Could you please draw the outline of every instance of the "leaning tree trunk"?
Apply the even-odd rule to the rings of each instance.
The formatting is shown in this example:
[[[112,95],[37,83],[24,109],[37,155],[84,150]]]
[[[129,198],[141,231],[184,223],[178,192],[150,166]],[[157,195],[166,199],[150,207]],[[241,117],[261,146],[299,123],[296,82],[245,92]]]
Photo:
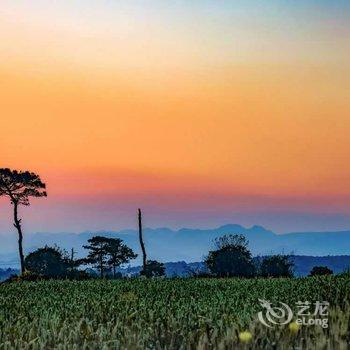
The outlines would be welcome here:
[[[146,269],[147,259],[145,247],[143,239],[142,224],[142,216],[141,209],[138,209],[138,215],[139,233],[139,239],[142,252],[143,256],[143,271],[147,270]]]
[[[21,270],[21,272],[22,274],[25,270],[24,260],[23,245],[23,235],[21,225],[21,219],[18,219],[18,203],[15,202],[14,205],[14,227],[17,229],[18,233],[18,244],[20,260]]]

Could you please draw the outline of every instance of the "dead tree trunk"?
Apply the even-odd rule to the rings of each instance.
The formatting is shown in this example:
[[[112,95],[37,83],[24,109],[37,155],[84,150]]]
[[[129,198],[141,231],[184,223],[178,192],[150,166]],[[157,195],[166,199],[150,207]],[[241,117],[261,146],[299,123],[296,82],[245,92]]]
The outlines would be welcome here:
[[[147,259],[145,247],[143,239],[142,224],[142,216],[141,209],[138,209],[138,216],[139,234],[139,239],[142,252],[143,256],[143,271],[145,271],[147,262]]]
[[[75,266],[75,262],[74,258],[75,254],[74,248],[71,248],[71,253],[70,264],[71,272],[73,273]]]

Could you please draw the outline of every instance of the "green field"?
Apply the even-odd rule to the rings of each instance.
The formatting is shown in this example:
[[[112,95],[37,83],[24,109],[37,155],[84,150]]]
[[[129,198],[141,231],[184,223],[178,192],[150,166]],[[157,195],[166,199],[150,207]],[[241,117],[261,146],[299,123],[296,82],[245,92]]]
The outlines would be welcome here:
[[[350,277],[320,277],[299,279],[184,279],[144,280],[140,279],[108,281],[99,280],[85,281],[58,281],[22,282],[0,285],[0,349],[80,349],[84,348],[113,349],[117,348],[140,349],[153,349],[268,348],[287,349],[293,348],[318,349],[346,349],[349,341],[349,327]],[[292,307],[298,300],[309,301],[326,300],[330,302],[329,329],[324,329],[319,326],[302,326],[298,332],[292,332],[287,325],[270,329],[257,322],[257,312],[261,310],[258,299],[268,299],[272,302],[283,301]],[[238,333],[249,329],[253,339],[248,343],[242,343],[238,338]]]

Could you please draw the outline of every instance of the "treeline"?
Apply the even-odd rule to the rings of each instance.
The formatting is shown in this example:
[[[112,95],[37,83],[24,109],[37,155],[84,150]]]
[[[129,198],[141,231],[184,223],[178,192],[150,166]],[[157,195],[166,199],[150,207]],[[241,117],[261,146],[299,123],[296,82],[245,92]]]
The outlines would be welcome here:
[[[129,262],[138,256],[121,239],[96,236],[88,240],[88,244],[83,247],[89,252],[85,258],[75,259],[73,249],[71,255],[58,247],[44,247],[36,250],[25,257],[23,250],[23,238],[22,221],[19,215],[19,206],[29,206],[31,197],[47,197],[46,184],[41,180],[40,176],[32,172],[12,170],[8,168],[0,168],[0,195],[8,198],[13,208],[13,224],[18,234],[18,244],[21,272],[20,279],[51,278],[88,278],[92,275],[79,267],[90,265],[94,271],[98,271],[100,278],[115,278],[119,277],[117,270],[121,265]],[[251,253],[248,248],[248,242],[243,235],[232,234],[220,237],[215,240],[215,249],[210,251],[205,259],[205,264],[208,272],[193,272],[193,276],[212,277],[242,277],[249,278],[257,276],[266,277],[293,277],[293,263],[287,255],[276,255],[263,258],[258,265],[254,263]],[[148,260],[143,238],[141,209],[138,209],[139,240],[142,253],[142,269],[140,275],[147,277],[159,277],[165,275],[165,265],[155,260]],[[312,274],[329,274],[333,272],[324,267],[314,267]]]
[[[218,277],[242,277],[247,278],[258,277],[293,277],[293,263],[288,255],[274,255],[263,258],[261,261],[254,260],[252,254],[248,248],[248,241],[242,234],[229,234],[216,238],[214,241],[214,249],[209,252],[204,261],[208,272],[206,273],[200,272],[196,275],[203,276],[207,274],[207,278],[213,276]]]
[[[87,257],[75,259],[74,249],[70,254],[56,246],[39,248],[26,256],[25,261],[26,272],[19,277],[13,277],[12,280],[33,280],[54,278],[59,279],[79,279],[102,278],[115,279],[123,277],[118,268],[136,258],[137,254],[120,239],[100,236],[95,236],[88,240],[88,244],[83,246],[87,251]],[[205,269],[194,270],[190,271],[190,277],[213,278],[225,278],[229,277],[252,278],[256,277],[273,278],[294,277],[294,264],[290,255],[275,255],[254,259],[248,247],[248,242],[243,235],[235,234],[230,234],[215,238],[214,247],[204,259]],[[146,269],[142,268],[138,275],[151,278],[165,276],[165,264],[152,260],[146,260]],[[331,270],[326,267],[316,266],[311,271],[310,276],[333,274]]]
[[[66,278],[71,279],[107,278],[112,279],[121,278],[122,276],[118,269],[122,265],[128,263],[138,255],[120,239],[100,236],[95,236],[88,240],[88,244],[83,246],[87,251],[87,256],[83,258],[75,258],[75,253],[72,248],[71,254],[57,246],[51,247],[47,246],[38,249],[28,254],[24,261],[25,271],[22,275],[15,277],[13,275],[12,280],[65,279]],[[150,260],[146,262],[146,269],[143,269],[140,274],[146,277],[159,277],[165,275],[165,268],[163,264],[154,260]]]
[[[208,272],[198,271],[194,271],[192,275],[203,277],[237,277],[250,278],[254,277],[273,278],[294,277],[294,264],[292,256],[282,254],[272,255],[260,258],[260,257],[253,259],[252,254],[248,248],[248,241],[242,234],[229,234],[214,239],[214,249],[210,251],[204,261]],[[309,276],[326,275],[334,274],[332,270],[325,266],[314,266],[310,272]]]

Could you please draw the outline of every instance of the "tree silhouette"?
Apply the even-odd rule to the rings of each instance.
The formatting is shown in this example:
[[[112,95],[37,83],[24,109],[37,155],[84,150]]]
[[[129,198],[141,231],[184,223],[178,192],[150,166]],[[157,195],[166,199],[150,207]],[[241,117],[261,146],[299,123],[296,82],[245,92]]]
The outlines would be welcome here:
[[[124,244],[122,240],[118,238],[111,238],[100,236],[95,236],[88,240],[89,244],[83,248],[90,250],[87,258],[79,260],[81,263],[90,264],[99,270],[101,279],[108,268],[112,268],[113,272],[113,276],[116,277],[116,268],[122,264],[127,262],[137,257],[133,250]]]
[[[54,278],[60,278],[67,276],[69,268],[70,268],[68,255],[63,251],[56,246],[54,247],[45,246],[34,251],[27,255],[25,259],[25,264],[27,271],[47,277]]]
[[[18,233],[18,244],[21,268],[21,272],[23,273],[25,269],[23,246],[23,233],[21,225],[21,220],[18,216],[18,209],[19,205],[30,206],[29,197],[46,197],[47,195],[45,182],[44,184],[38,175],[32,172],[12,170],[8,168],[0,168],[0,196],[5,196],[9,198],[12,205],[13,205],[14,225]]]
[[[332,275],[333,273],[333,271],[329,268],[326,266],[314,266],[310,272],[309,276],[315,276],[328,275]]]
[[[217,249],[210,251],[205,260],[205,263],[210,272],[216,276],[221,277],[252,277],[255,273],[255,268],[251,253],[248,249],[248,242],[244,236],[239,234],[229,234],[216,238],[214,242]]]
[[[165,268],[164,264],[155,260],[149,260],[146,262],[146,266],[140,273],[140,275],[145,276],[149,278],[156,277],[160,277],[165,276]]]
[[[260,269],[260,273],[262,277],[293,277],[293,270],[294,264],[291,260],[289,255],[273,255],[271,256],[265,257],[261,263]]]
[[[89,250],[88,258],[82,259],[82,263],[90,264],[97,268],[100,273],[100,277],[102,278],[106,269],[108,265],[108,238],[100,236],[95,236],[88,240],[89,245],[84,246],[82,247]]]
[[[108,238],[107,244],[106,246],[107,252],[109,256],[108,264],[112,269],[114,279],[116,276],[116,268],[123,264],[124,264],[137,257],[137,254],[134,253],[132,249],[125,245],[121,239],[117,238],[116,239],[112,238]]]

